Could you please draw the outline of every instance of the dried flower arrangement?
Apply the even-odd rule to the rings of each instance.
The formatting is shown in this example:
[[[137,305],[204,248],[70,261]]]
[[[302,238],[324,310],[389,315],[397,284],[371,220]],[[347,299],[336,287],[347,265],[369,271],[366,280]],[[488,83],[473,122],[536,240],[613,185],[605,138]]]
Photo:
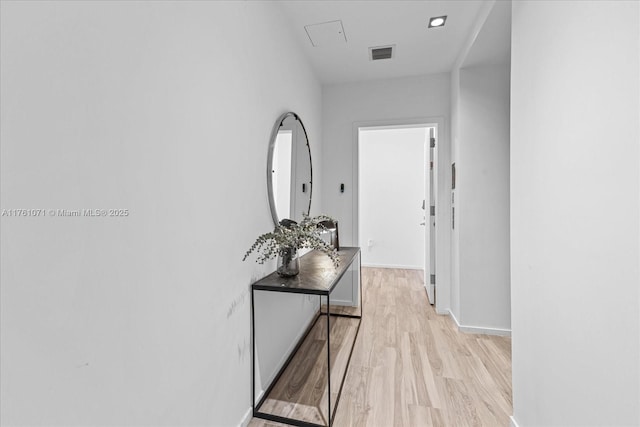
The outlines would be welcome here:
[[[244,255],[243,261],[247,259],[252,252],[258,253],[257,262],[261,264],[265,263],[266,261],[279,255],[284,256],[291,251],[306,248],[314,249],[325,253],[332,261],[336,269],[339,265],[339,259],[338,254],[334,247],[321,239],[320,234],[324,227],[320,222],[327,221],[334,221],[331,217],[324,215],[320,215],[313,217],[304,214],[303,220],[299,223],[287,219],[280,221],[280,224],[271,232],[266,233],[259,236],[249,250]]]

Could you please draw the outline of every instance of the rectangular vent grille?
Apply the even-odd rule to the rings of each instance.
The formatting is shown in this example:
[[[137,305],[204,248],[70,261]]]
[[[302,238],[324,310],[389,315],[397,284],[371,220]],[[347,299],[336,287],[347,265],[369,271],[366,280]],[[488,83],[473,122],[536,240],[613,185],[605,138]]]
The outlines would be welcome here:
[[[390,59],[393,57],[393,47],[392,46],[388,47],[370,48],[371,56],[371,60],[375,60]]]

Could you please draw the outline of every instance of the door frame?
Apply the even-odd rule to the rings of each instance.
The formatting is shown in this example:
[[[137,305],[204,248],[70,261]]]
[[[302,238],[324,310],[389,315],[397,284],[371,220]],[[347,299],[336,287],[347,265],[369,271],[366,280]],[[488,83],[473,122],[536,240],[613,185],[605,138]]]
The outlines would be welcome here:
[[[438,296],[436,303],[436,311],[441,314],[448,313],[450,301],[450,231],[450,191],[442,191],[450,187],[450,153],[444,117],[419,117],[403,119],[387,119],[352,122],[352,183],[354,190],[352,204],[352,241],[357,244],[359,239],[359,129],[369,127],[390,127],[415,126],[434,127],[436,131],[436,144],[434,156],[434,185],[436,204],[436,262],[436,285]],[[427,273],[425,264],[425,292],[429,285],[430,279]],[[439,149],[440,145],[444,149]]]

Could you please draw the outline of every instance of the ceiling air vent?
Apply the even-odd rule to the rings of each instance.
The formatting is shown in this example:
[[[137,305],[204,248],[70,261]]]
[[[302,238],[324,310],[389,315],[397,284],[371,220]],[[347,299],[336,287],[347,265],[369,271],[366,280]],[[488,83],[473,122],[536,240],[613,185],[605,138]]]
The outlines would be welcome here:
[[[379,47],[373,47],[369,48],[370,54],[370,59],[375,61],[376,60],[390,59],[393,58],[394,46],[383,46]]]

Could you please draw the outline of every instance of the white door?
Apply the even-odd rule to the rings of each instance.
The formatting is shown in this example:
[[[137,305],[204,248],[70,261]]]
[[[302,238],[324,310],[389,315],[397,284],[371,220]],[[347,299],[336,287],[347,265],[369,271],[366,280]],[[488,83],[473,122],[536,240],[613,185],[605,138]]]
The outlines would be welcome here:
[[[434,181],[435,167],[434,163],[435,155],[435,129],[430,127],[425,144],[425,175],[426,179],[425,192],[425,201],[423,205],[425,217],[425,270],[424,274],[425,280],[425,286],[430,304],[435,304],[435,270],[436,260],[435,242],[436,238],[435,227],[435,194]]]

